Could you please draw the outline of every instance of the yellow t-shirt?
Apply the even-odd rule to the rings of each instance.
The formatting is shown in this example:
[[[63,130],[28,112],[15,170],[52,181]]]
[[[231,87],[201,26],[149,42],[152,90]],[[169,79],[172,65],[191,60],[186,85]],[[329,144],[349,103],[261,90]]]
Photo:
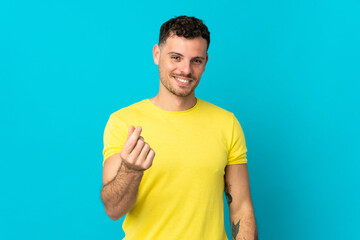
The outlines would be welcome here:
[[[128,134],[129,125],[141,126],[144,139],[156,153],[152,166],[145,171],[139,187],[136,203],[126,216],[123,225],[126,240],[175,240],[179,239],[198,240],[227,240],[224,224],[224,204],[223,199],[225,166],[232,164],[242,164],[247,162],[246,155],[247,150],[242,129],[234,114],[198,98],[194,107],[185,111],[177,112],[165,111],[153,104],[150,100],[146,99],[117,111],[110,116],[104,132],[104,161],[113,154],[121,151]]]

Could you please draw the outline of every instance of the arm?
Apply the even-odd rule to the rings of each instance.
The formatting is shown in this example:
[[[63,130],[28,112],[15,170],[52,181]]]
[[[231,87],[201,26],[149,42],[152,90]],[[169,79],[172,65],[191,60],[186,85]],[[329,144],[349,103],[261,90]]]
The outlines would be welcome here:
[[[117,153],[107,159],[105,162],[103,170],[103,187],[101,191],[101,198],[104,204],[105,211],[112,220],[117,220],[123,216],[132,208],[135,203],[140,183],[143,175],[143,171],[151,167],[155,152],[150,148],[149,144],[145,143],[143,137],[140,136],[141,128],[137,128],[134,132],[134,127],[130,125],[128,137],[120,153]]]
[[[133,170],[127,168],[125,164],[122,164],[122,160],[119,153],[117,153],[107,159],[105,162],[103,170],[103,186],[101,192],[101,198],[105,207],[105,211],[110,218],[115,221],[119,219],[127,213],[131,209],[134,204],[136,200],[138,190],[143,174],[142,172]]]
[[[230,218],[232,233],[233,240],[258,240],[257,231],[254,212],[250,194],[249,178],[248,173],[247,164],[235,164],[233,165],[228,165],[225,169],[225,191],[229,207]]]

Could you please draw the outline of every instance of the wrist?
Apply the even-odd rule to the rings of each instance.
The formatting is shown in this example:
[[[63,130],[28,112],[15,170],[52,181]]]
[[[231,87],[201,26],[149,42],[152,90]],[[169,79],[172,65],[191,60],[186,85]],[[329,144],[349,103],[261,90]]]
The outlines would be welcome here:
[[[126,173],[136,175],[142,176],[143,174],[143,170],[139,170],[132,167],[130,164],[123,160],[121,166],[120,165],[120,170],[121,170]]]

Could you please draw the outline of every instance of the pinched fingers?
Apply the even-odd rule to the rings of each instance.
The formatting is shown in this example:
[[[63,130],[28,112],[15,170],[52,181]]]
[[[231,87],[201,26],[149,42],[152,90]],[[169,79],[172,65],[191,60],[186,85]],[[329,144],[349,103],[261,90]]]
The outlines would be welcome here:
[[[145,169],[147,169],[151,167],[152,165],[155,154],[154,150],[150,148],[150,149],[147,155],[143,165]]]
[[[144,137],[139,137],[139,139],[138,139],[135,147],[130,154],[128,158],[128,163],[135,164],[136,164],[138,158],[145,144],[145,142],[143,138]]]
[[[125,155],[129,155],[132,151],[136,145],[141,133],[142,129],[143,128],[139,127],[135,128],[135,131],[133,126],[130,126],[129,129],[128,136],[125,142],[123,149]]]
[[[138,157],[137,158],[135,161],[134,166],[134,167],[139,170],[145,170],[151,167],[152,165],[152,161],[154,157],[155,154],[153,150],[151,149],[149,144],[145,142],[143,144],[138,141],[139,145],[137,145],[132,153],[134,153],[138,146],[143,146],[140,152],[139,153],[137,152],[133,155]],[[133,156],[129,157],[132,158],[132,157]]]
[[[144,143],[144,145],[137,159],[137,163],[140,164],[141,164],[145,161],[146,157],[148,154],[151,148],[150,147],[148,143]]]
[[[130,125],[127,139],[121,152],[121,157],[127,167],[131,169],[139,171],[143,171],[147,169],[152,165],[152,161],[155,155],[155,153],[150,147],[148,143],[146,143],[144,139],[140,134],[142,130],[140,126],[135,129],[132,125],[131,127]]]

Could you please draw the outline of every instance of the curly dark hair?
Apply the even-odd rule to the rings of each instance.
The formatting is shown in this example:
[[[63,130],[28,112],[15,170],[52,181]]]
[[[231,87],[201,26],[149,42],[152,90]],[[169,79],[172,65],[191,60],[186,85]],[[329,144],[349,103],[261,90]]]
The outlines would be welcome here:
[[[207,49],[209,48],[210,40],[210,33],[207,27],[203,22],[203,21],[194,17],[182,16],[177,17],[173,18],[162,24],[161,29],[160,27],[159,45],[163,44],[171,34],[175,34],[179,37],[183,37],[188,39],[192,39],[197,37],[201,37],[207,40]]]

